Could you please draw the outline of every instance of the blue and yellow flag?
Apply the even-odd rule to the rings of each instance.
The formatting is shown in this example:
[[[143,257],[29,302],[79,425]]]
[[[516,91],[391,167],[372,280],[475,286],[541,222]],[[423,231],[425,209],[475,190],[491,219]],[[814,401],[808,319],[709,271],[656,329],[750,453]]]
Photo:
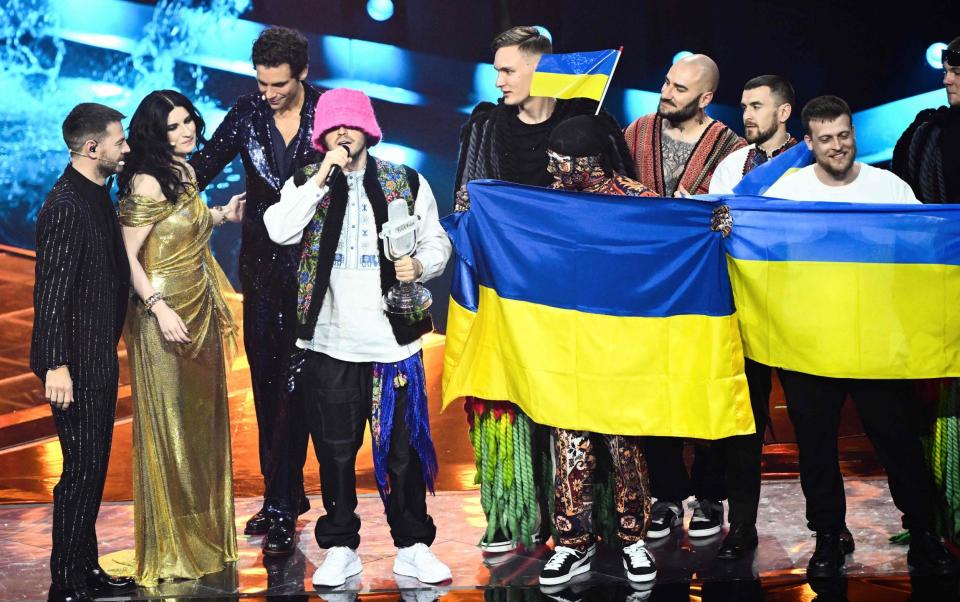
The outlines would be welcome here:
[[[535,422],[558,427],[611,434],[675,436],[714,439],[755,432],[744,374],[741,343],[720,234],[709,230],[713,205],[692,200],[646,199],[558,191],[486,181],[468,183],[472,210],[443,220],[455,247],[457,262],[448,319],[443,384],[444,406],[464,396],[516,402]]]
[[[831,377],[892,379],[960,376],[960,206],[779,201],[763,198],[727,197],[734,224],[731,236],[724,241],[746,355],[756,361],[797,371]]]
[[[601,100],[618,61],[620,50],[612,50],[558,54],[543,54],[533,75],[530,92],[530,96],[551,97],[561,99],[567,99],[579,97]]]
[[[748,172],[732,190],[736,195],[762,195],[775,183],[781,178],[813,163],[815,158],[804,142],[800,141],[792,147]]]

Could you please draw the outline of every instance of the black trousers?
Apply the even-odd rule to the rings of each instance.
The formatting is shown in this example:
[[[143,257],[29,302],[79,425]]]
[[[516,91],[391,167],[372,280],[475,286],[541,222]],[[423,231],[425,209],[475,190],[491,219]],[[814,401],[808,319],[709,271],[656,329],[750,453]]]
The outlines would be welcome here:
[[[801,484],[806,500],[806,514],[809,528],[814,531],[839,529],[845,525],[845,498],[842,475],[839,467],[837,439],[841,408],[847,393],[852,396],[866,433],[886,471],[893,502],[903,514],[903,526],[908,529],[933,529],[935,494],[932,478],[924,461],[919,432],[919,414],[911,404],[910,380],[864,380],[828,378],[784,370],[780,372],[789,414],[796,431],[799,450]]]
[[[643,444],[643,450],[648,466],[651,495],[659,501],[679,503],[692,494],[699,499],[719,501],[727,498],[723,467],[720,456],[708,443],[694,442],[694,459],[689,476],[683,457],[684,438],[670,437],[645,437]]]
[[[244,344],[248,359],[258,426],[260,465],[265,484],[265,506],[291,511],[295,516],[299,507],[310,508],[304,492],[302,471],[305,463],[309,435],[303,413],[296,397],[288,392],[287,382],[291,363],[290,355],[295,349],[296,305],[296,292],[278,281],[275,286],[261,291],[245,292],[243,308],[244,324]]]
[[[50,564],[52,583],[61,588],[85,587],[87,573],[98,566],[98,551],[95,527],[103,492],[111,446],[117,396],[117,388],[92,390],[74,388],[74,400],[67,410],[52,409],[63,457],[63,469],[60,479],[53,492],[54,502],[53,510],[52,551]]]
[[[772,368],[745,358],[745,373],[748,384],[751,404],[755,421],[756,433],[752,435],[743,435],[726,438],[713,443],[713,450],[718,456],[723,466],[729,505],[729,520],[731,524],[736,523],[756,524],[761,488],[761,469],[764,434],[769,418],[769,399],[772,387]]]
[[[373,389],[372,364],[341,361],[321,353],[307,352],[301,381],[303,398],[310,430],[319,464],[323,503],[326,514],[318,519],[315,532],[319,548],[345,546],[356,549],[360,542],[360,518],[355,512],[357,504],[355,463],[357,454],[362,444],[365,425],[370,418]],[[419,457],[409,442],[409,431],[405,420],[407,387],[397,389],[391,440],[387,460],[387,470],[390,488],[385,504],[386,515],[395,546],[399,548],[421,543],[431,545],[435,537],[436,527],[427,512],[426,491]]]

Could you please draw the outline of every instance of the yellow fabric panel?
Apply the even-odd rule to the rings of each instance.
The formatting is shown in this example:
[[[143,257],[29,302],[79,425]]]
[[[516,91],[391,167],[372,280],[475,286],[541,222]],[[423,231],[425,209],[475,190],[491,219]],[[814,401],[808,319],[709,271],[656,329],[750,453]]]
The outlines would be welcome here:
[[[736,260],[727,256],[746,356],[763,363],[817,375],[856,378],[931,378],[960,375],[960,267],[934,264],[866,264],[862,263]]]
[[[557,427],[611,434],[673,436],[714,439],[756,431],[748,396],[736,315],[717,317],[689,315],[660,318],[620,317],[587,313],[498,298],[494,290],[480,286],[480,313],[469,312],[450,299],[444,372],[444,407],[464,395],[515,402],[536,422]]]
[[[535,72],[532,79],[530,94],[532,96],[566,99],[581,97],[600,100],[609,77],[607,74],[577,75]]]

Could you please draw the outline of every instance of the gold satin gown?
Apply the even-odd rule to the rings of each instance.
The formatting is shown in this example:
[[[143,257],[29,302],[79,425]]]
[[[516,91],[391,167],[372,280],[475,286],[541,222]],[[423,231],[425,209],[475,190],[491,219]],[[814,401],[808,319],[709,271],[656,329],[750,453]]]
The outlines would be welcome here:
[[[153,286],[186,324],[191,340],[189,345],[164,341],[157,322],[135,295],[130,304],[125,335],[132,382],[135,550],[134,578],[143,586],[152,586],[165,579],[193,579],[222,570],[238,558],[234,518],[231,447],[225,367],[224,343],[232,350],[237,331],[223,294],[233,290],[208,247],[213,225],[208,210],[195,188],[172,203],[131,194],[120,202],[120,222],[131,227],[154,225],[138,256]]]

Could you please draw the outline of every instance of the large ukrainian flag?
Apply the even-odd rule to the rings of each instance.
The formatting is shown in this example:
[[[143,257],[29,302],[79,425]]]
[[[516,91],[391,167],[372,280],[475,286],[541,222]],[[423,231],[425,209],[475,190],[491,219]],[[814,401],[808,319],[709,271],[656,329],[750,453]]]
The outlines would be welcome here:
[[[487,181],[468,184],[472,210],[443,220],[454,244],[457,262],[448,319],[443,384],[444,407],[464,395],[515,402],[536,422],[558,427],[611,434],[676,436],[712,439],[755,432],[743,369],[742,349],[720,235],[709,230],[713,205],[691,200],[647,199],[557,191]]]
[[[734,225],[732,235],[725,241],[746,356],[763,363],[821,376],[884,379],[960,376],[960,206],[799,202],[746,197],[728,198]]]
[[[560,54],[545,54],[541,56],[532,78],[530,95],[566,99],[580,97],[601,100],[617,63],[620,52],[616,50],[597,51]]]

